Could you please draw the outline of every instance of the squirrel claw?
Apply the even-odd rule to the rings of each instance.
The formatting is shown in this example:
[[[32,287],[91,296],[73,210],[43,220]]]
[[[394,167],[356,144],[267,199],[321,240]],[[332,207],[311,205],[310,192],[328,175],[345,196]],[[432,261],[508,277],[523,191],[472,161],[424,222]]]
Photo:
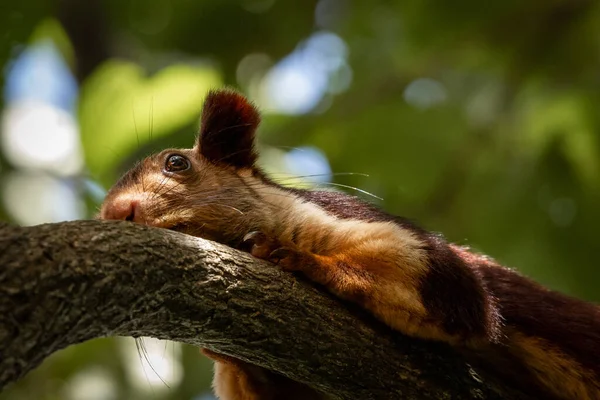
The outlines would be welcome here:
[[[279,266],[286,271],[292,271],[297,269],[298,263],[298,253],[292,249],[284,247],[276,249],[269,254],[268,260]]]
[[[266,242],[267,241],[267,237],[266,236],[263,232],[259,231],[254,231],[247,233],[243,238],[242,242],[245,244],[260,245]]]
[[[276,249],[269,254],[268,260],[278,265],[280,261],[291,256],[293,252],[288,248],[283,247]]]
[[[257,231],[253,231],[246,234],[243,239],[242,246],[253,256],[262,259],[267,259],[273,248],[275,247],[273,243],[263,232]]]

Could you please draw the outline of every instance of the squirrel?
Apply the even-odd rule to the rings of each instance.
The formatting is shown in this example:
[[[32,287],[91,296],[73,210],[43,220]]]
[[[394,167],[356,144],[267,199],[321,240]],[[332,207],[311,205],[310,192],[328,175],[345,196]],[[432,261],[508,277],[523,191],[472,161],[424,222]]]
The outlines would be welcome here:
[[[441,342],[476,353],[500,375],[540,399],[600,399],[600,307],[548,289],[487,257],[446,241],[438,234],[421,229],[406,219],[391,215],[369,203],[345,193],[282,187],[269,178],[256,164],[255,134],[260,122],[260,114],[256,107],[237,91],[227,89],[209,92],[203,106],[199,133],[193,149],[166,149],[141,161],[121,177],[109,191],[100,211],[99,219],[125,220],[178,231],[249,251],[253,256],[273,262],[286,271],[298,271],[339,298],[355,303],[393,329],[408,336]],[[316,399],[326,397],[307,386],[257,366],[205,349],[203,353],[215,361],[214,390],[220,400]]]

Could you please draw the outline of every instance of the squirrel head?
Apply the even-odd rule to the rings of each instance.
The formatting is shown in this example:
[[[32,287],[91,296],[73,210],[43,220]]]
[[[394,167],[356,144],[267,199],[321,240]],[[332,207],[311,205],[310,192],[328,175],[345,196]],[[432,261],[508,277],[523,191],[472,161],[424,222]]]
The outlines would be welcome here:
[[[266,179],[255,165],[258,155],[255,149],[255,133],[260,121],[259,111],[245,97],[233,90],[210,91],[204,102],[199,131],[194,147],[190,149],[166,149],[139,162],[121,177],[108,193],[97,218],[109,220],[125,220],[184,232],[192,235],[227,243],[238,241],[245,230],[250,228],[256,207],[256,197],[253,193],[253,183],[258,184]]]

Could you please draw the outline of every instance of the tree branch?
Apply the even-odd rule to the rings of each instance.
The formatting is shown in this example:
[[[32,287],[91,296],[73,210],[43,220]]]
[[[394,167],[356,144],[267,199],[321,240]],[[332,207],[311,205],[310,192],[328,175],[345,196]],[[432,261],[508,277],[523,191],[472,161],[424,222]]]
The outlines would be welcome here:
[[[447,346],[408,338],[393,332],[354,306],[343,303],[301,278],[279,271],[277,267],[225,246],[173,232],[124,222],[79,221],[23,228],[0,224],[0,388],[20,378],[54,352],[67,346],[95,338],[110,336],[147,336],[178,341],[208,348],[268,368],[341,399],[519,399],[527,397],[507,387],[481,381],[471,368]]]

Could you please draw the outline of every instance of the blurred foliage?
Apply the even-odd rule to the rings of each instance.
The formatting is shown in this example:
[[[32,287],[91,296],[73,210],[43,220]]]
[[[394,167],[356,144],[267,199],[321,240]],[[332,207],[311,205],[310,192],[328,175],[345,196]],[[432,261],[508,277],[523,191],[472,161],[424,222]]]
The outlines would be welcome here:
[[[148,80],[144,78],[142,69],[137,64],[113,61],[106,61],[85,83],[81,91],[79,114],[85,158],[90,170],[102,176],[124,158],[122,154],[130,152],[148,141],[170,133],[177,129],[187,125],[198,116],[198,107],[208,90],[221,85],[219,75],[212,69],[182,65],[176,65],[165,68]]]
[[[471,246],[551,287],[592,301],[600,301],[596,285],[600,280],[600,271],[595,267],[596,233],[600,220],[600,58],[600,4],[591,0],[402,1],[298,0],[116,0],[62,1],[4,0],[0,6],[0,61],[4,66],[39,36],[51,37],[81,83],[77,112],[87,176],[105,188],[137,159],[162,147],[189,147],[192,143],[202,98],[208,88],[229,85],[255,95],[257,78],[240,80],[240,63],[249,53],[267,55],[262,72],[298,48],[316,31],[335,32],[347,45],[351,80],[348,88],[330,88],[313,111],[299,116],[267,112],[258,138],[264,144],[274,146],[316,146],[326,154],[334,172],[356,172],[370,175],[334,175],[334,182],[367,190],[386,199],[380,204],[391,212],[412,218],[428,229],[443,232],[450,240]],[[127,378],[118,341],[101,339],[59,352],[21,382],[0,395],[0,399],[60,399],[79,372],[93,366],[103,368],[117,386],[116,399],[192,399],[207,391],[211,365],[190,348],[183,349],[184,378],[177,387],[152,393],[135,391]],[[411,89],[436,89],[439,95],[429,103],[414,101]],[[0,155],[0,180],[17,168]],[[92,215],[99,200],[82,191]],[[15,220],[5,207],[0,218]]]

